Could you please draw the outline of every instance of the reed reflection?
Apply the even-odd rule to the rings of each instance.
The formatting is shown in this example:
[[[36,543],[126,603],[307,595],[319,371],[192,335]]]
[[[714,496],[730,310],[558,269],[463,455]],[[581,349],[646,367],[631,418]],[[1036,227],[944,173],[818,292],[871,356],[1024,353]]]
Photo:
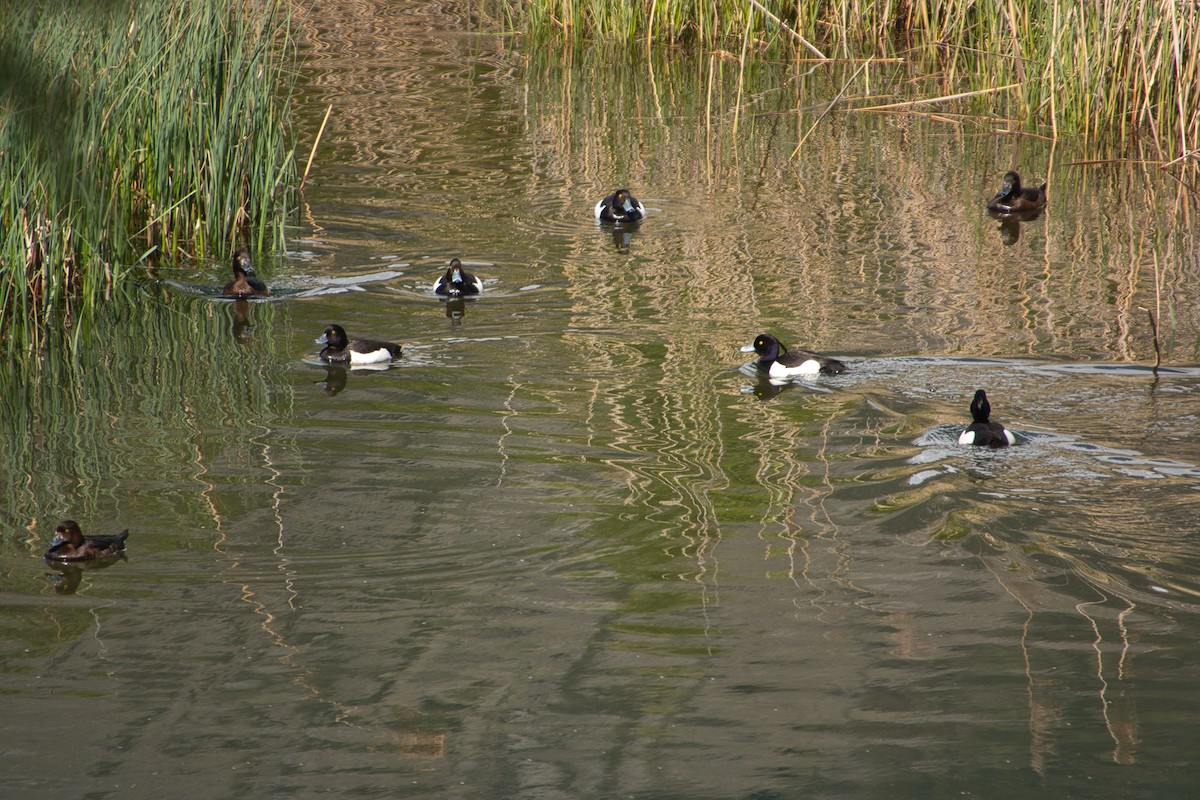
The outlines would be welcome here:
[[[201,492],[212,488],[203,475],[233,453],[251,432],[241,428],[235,440],[211,434],[230,429],[230,420],[254,420],[255,430],[269,430],[291,415],[292,389],[275,366],[288,360],[270,336],[244,350],[245,336],[252,319],[268,322],[286,306],[258,302],[241,325],[236,305],[172,293],[151,302],[144,297],[104,305],[84,336],[51,330],[41,359],[0,375],[0,431],[6,444],[0,470],[5,475],[3,505],[32,518],[61,516],[68,509],[80,519],[107,516],[99,507],[113,503],[104,487],[145,484],[189,486]],[[38,481],[18,480],[13,476],[38,474]],[[130,458],[134,442],[142,457]]]
[[[1071,338],[1073,352],[1126,359],[1136,337],[1128,309],[1174,292],[1190,293],[1198,264],[1182,240],[1195,215],[1183,207],[1160,208],[1168,180],[1152,169],[1128,174],[1104,187],[1077,169],[1056,173],[1056,219],[1042,252],[1046,268],[1082,262],[1114,264],[1115,274],[1050,268],[1044,280],[1033,280],[1027,262],[981,263],[976,257],[981,232],[1013,247],[1021,238],[1023,225],[1041,219],[1044,191],[1009,180],[997,190],[995,165],[1013,158],[1002,140],[969,140],[951,151],[937,126],[911,126],[902,138],[891,135],[886,115],[856,115],[827,131],[812,119],[804,97],[832,97],[847,86],[873,94],[834,67],[795,75],[760,63],[742,93],[736,72],[673,51],[668,57],[650,50],[636,68],[611,74],[611,53],[597,46],[567,61],[535,53],[526,74],[530,139],[539,143],[536,165],[548,173],[526,185],[542,187],[528,202],[546,204],[544,183],[599,194],[618,181],[670,200],[676,223],[669,233],[687,259],[675,266],[681,279],[726,289],[713,318],[727,320],[742,312],[778,318],[805,303],[799,337],[815,346],[839,342],[905,354],[939,354],[958,351],[986,355],[1041,353]],[[739,96],[777,97],[779,105],[794,90],[801,130],[817,126],[800,151],[774,114],[751,114],[737,104]],[[635,231],[608,229],[615,251],[636,256],[651,249],[664,256],[664,226],[651,219]],[[1148,231],[1160,231],[1163,266],[1156,287],[1150,271],[1112,257],[1142,248]],[[979,212],[993,193],[999,196],[996,234],[980,225]],[[1020,158],[1030,164],[1051,162],[1046,144],[1032,141]],[[1130,304],[1108,302],[1107,287],[1115,279],[1129,284]],[[883,318],[892,303],[905,307],[898,325]],[[739,309],[739,291],[758,299],[755,309]],[[979,286],[985,302],[961,288],[964,281]],[[1194,335],[1195,322],[1178,317],[1171,324],[1181,325]],[[587,90],[602,83],[611,89],[603,97]],[[864,321],[864,308],[880,309]]]

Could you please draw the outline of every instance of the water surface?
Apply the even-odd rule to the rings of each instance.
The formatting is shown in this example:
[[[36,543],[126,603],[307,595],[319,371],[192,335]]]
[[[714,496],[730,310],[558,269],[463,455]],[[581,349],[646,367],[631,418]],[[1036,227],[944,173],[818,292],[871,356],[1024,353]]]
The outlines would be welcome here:
[[[849,74],[787,65],[758,65],[739,79],[736,61],[685,52],[558,57],[485,32],[467,5],[320,2],[306,19],[299,134],[305,148],[332,104],[289,253],[258,256],[278,300],[236,305],[195,290],[224,279],[225,262],[164,267],[162,284],[109,306],[78,360],[50,347],[31,380],[6,379],[2,597],[4,775],[19,798],[410,797],[678,798],[1192,797],[1196,790],[1200,469],[1193,433],[1200,411],[1193,218],[1153,175],[1068,166],[1077,157],[964,118],[834,113],[792,154]],[[761,331],[847,359],[848,374],[780,387],[758,381],[737,349]],[[95,531],[131,528],[129,558],[101,569],[60,573],[40,560],[55,521],[68,515]],[[1006,239],[982,208],[1008,168],[1053,178],[1049,211]],[[405,357],[388,371],[322,367],[312,341],[332,321],[354,335],[403,341]],[[978,387],[1023,441],[1009,451],[968,452],[953,443]],[[486,280],[484,296],[450,309],[429,290],[453,255]],[[635,229],[597,226],[590,207],[623,184],[652,210]],[[1148,308],[1160,322],[1165,368],[1156,374]]]

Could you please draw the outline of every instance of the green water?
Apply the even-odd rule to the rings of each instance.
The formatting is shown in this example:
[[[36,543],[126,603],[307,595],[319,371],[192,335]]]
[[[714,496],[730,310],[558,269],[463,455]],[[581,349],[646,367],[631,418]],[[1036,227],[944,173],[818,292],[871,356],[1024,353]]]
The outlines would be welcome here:
[[[1198,527],[1196,251],[1189,207],[1172,200],[1160,175],[1067,166],[1079,157],[980,125],[921,116],[830,115],[792,159],[796,144],[849,76],[766,65],[745,76],[736,134],[737,64],[670,51],[617,71],[610,59],[527,57],[516,41],[484,35],[436,6],[398,2],[319,8],[307,18],[300,131],[310,141],[333,104],[288,253],[257,258],[277,299],[236,307],[198,291],[226,280],[225,262],[165,268],[151,290],[109,303],[73,357],[65,342],[4,377],[0,568],[3,773],[14,798],[573,797],[596,798],[1192,797],[1196,792]],[[777,388],[748,375],[740,348],[761,331],[847,359],[847,374]],[[95,533],[131,528],[128,558],[100,569],[58,572],[40,559],[56,521],[69,515]],[[1008,246],[982,207],[1012,165],[1039,180],[1052,170],[1050,209]],[[405,344],[404,358],[388,371],[328,369],[313,359],[327,323]],[[967,452],[953,443],[977,387],[1024,442],[1006,452]],[[453,255],[485,279],[485,295],[450,313],[429,287]],[[625,184],[651,209],[633,232],[597,227],[591,206]],[[1156,377],[1147,308],[1161,321],[1165,368]]]

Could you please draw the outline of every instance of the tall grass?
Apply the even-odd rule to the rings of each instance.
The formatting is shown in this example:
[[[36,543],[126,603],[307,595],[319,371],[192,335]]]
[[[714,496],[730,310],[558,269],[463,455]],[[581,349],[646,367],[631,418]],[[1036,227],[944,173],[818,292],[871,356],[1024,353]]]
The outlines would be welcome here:
[[[0,179],[0,320],[9,352],[39,339],[37,322],[49,309],[65,309],[78,317],[100,301],[147,255],[200,256],[212,249],[224,251],[238,241],[259,249],[281,243],[286,202],[296,176],[287,120],[293,53],[287,12],[280,0],[177,0],[158,4],[121,0],[0,0]]]
[[[1005,114],[1047,134],[1080,136],[1090,142],[1126,149],[1148,145],[1147,156],[1163,161],[1184,160],[1195,165],[1200,147],[1200,3],[1171,0],[1006,0],[984,3],[973,0],[848,0],[835,4],[820,0],[645,0],[641,3],[606,0],[500,0],[509,19],[539,40],[556,37],[575,42],[599,38],[635,43],[691,44],[738,54],[766,49],[786,50],[799,58],[863,59],[903,57],[961,91],[1016,85],[998,97]]]

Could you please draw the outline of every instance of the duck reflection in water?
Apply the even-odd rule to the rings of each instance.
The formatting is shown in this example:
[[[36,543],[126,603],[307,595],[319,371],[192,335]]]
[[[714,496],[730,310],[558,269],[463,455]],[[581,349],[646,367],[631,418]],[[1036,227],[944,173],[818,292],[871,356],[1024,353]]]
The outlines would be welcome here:
[[[1020,237],[1020,222],[1009,218],[1000,219],[998,229],[1001,241],[1005,246],[1010,246],[1016,243]]]
[[[1033,211],[1000,213],[989,211],[989,215],[998,220],[998,232],[1002,243],[1008,247],[1019,241],[1021,233],[1021,224],[1037,219],[1041,214],[1041,208]]]
[[[127,560],[123,551],[112,556],[89,561],[67,562],[46,559],[46,565],[55,572],[46,573],[56,593],[66,595],[74,594],[81,584],[84,572],[109,568],[117,562]]]
[[[317,382],[329,396],[334,396],[341,392],[346,386],[349,368],[342,365],[326,364],[326,380]]]
[[[249,319],[249,301],[243,298],[233,300],[232,307],[233,324],[232,329],[234,338],[237,343],[243,345],[249,343],[253,328]]]
[[[351,372],[361,373],[366,372],[383,372],[392,368],[391,363],[357,364],[349,365],[344,362],[326,362],[325,367],[326,373],[324,379],[316,382],[330,396],[335,396],[345,389],[348,383],[348,377]]]
[[[445,301],[445,315],[450,321],[451,326],[454,327],[461,325],[466,309],[466,301],[464,297],[461,295],[447,297]]]
[[[613,225],[610,231],[613,243],[617,251],[623,253],[629,252],[630,246],[635,235],[637,235],[640,228],[617,225]]]
[[[361,373],[366,372],[381,372],[391,369],[391,363],[361,364],[348,365],[344,363],[325,363],[326,372],[324,380],[315,382],[330,396],[335,396],[345,389],[348,383],[348,377],[351,372]]]
[[[743,393],[752,393],[759,399],[764,401],[772,399],[780,393],[795,386],[795,382],[788,380],[775,379],[760,374],[756,383],[752,386],[743,386]]]

